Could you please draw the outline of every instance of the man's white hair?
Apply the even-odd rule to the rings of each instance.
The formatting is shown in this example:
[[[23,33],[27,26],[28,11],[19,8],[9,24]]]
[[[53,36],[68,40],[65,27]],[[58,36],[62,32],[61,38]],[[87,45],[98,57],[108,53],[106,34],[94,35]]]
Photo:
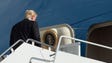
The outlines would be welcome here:
[[[37,16],[37,13],[33,10],[26,10],[25,14],[25,18],[31,18],[33,16]]]

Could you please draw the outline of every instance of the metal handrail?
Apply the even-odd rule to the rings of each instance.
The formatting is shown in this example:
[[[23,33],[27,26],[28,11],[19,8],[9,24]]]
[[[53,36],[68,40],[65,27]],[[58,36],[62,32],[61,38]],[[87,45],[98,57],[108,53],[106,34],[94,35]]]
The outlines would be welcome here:
[[[0,58],[4,56],[2,55],[4,55],[9,51],[12,49],[14,49],[12,48],[20,42],[23,42],[21,43],[25,42],[24,40],[20,39],[17,41],[11,46],[0,55]],[[29,41],[35,42],[39,44],[40,44],[51,47],[52,49],[53,47],[53,46],[46,44],[42,42],[37,41],[33,39],[27,39],[26,42],[27,44]]]
[[[26,42],[24,40],[20,39],[17,41],[15,42],[17,43],[15,43],[4,52],[0,55],[0,58],[10,50],[16,45],[20,42],[23,42],[21,43]]]
[[[57,46],[55,55],[54,59],[55,59],[56,59],[56,56],[60,46],[62,38],[65,38],[74,40],[85,43],[89,44],[100,47],[105,48],[111,50],[112,50],[112,47],[107,46],[95,43],[92,42],[79,39],[70,37],[71,36],[66,36],[62,35],[64,36],[60,36],[59,41]],[[56,61],[54,60],[55,61],[53,63]]]
[[[31,39],[27,39],[26,42],[27,43],[30,41],[43,45],[53,48],[53,46],[46,44],[42,42],[36,41],[38,40]],[[39,60],[47,62],[53,62],[55,60],[48,60],[39,58],[33,57],[31,58],[29,63],[31,63],[31,60],[35,59],[33,60]]]
[[[89,41],[85,41],[80,39],[75,38],[75,40],[85,43],[89,44],[100,47],[105,48],[111,50],[112,50],[112,47],[107,46],[95,43]]]
[[[56,51],[60,50],[59,49],[59,47],[61,43],[62,38],[66,38],[74,40],[85,43],[93,45],[104,48],[112,50],[112,47],[107,46],[95,43],[92,42],[79,39],[70,37],[68,36],[62,36],[59,38],[59,42],[57,46],[57,50]]]
[[[45,42],[40,42],[36,40],[32,39],[27,39],[26,42],[27,43],[30,41],[35,42],[39,44],[47,46],[53,48],[53,46],[43,43]]]
[[[32,57],[29,62],[29,63],[33,63],[30,61],[34,60],[38,60],[46,62],[53,62],[55,60],[48,60],[39,58],[33,57]]]

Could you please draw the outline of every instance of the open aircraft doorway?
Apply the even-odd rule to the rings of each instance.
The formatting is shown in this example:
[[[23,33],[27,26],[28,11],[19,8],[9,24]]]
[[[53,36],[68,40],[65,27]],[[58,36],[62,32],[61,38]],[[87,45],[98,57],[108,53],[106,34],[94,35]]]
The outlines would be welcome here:
[[[47,46],[42,46],[43,48],[48,49],[54,51],[56,50],[57,46],[60,36],[65,35],[66,36],[75,37],[75,32],[71,26],[67,24],[58,24],[60,25],[55,25],[41,28],[40,30],[41,42],[43,42],[52,46],[54,47],[52,48],[51,48]],[[67,44],[65,45],[70,44],[74,43],[74,40],[68,39],[62,39],[62,41],[61,45],[64,45]],[[72,53],[79,55],[80,55],[80,47],[77,47],[76,45],[75,50],[77,50]],[[66,49],[61,49],[64,50]],[[70,48],[69,50],[71,50]],[[67,49],[66,51],[68,51]]]
[[[88,36],[87,40],[92,42],[104,45],[111,47],[112,47],[112,21],[110,21],[108,22],[100,23],[92,25],[88,31]],[[99,60],[104,61],[108,63],[112,63],[112,51],[107,49],[94,46],[88,44],[87,47],[87,52],[86,50],[87,54],[86,52],[87,57]]]

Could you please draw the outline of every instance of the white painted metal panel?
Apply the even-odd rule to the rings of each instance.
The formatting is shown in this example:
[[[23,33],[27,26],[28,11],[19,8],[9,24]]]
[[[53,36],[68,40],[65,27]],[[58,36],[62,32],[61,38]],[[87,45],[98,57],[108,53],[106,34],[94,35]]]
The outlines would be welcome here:
[[[49,55],[54,53],[52,52],[41,48],[25,43],[23,43],[22,45],[15,50],[15,52],[11,53],[8,57],[4,59],[1,63],[29,63],[32,57],[41,59],[46,60],[52,60],[52,59]],[[38,60],[39,63],[46,63],[44,61]],[[32,63],[33,63],[33,62],[32,61]]]
[[[79,56],[67,53],[61,51],[57,51],[59,52],[56,54],[55,62],[53,63],[106,63],[104,62],[103,62],[91,59]]]

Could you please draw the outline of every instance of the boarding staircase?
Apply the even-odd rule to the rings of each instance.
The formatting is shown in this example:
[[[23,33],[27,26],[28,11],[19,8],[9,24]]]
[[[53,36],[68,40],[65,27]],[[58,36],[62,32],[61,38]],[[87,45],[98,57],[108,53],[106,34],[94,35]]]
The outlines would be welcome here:
[[[107,63],[102,61],[101,61],[88,58],[80,56],[80,42],[81,42],[94,45],[97,46],[105,48],[112,50],[112,48],[107,46],[102,45],[90,42],[78,39],[67,36],[61,36],[59,39],[59,41],[57,46],[56,51],[52,51],[47,49],[41,48],[43,47],[38,47],[34,45],[35,42],[40,44],[43,45],[51,47],[53,47],[42,42],[39,42],[35,40],[31,39],[29,39],[26,41],[21,40],[21,39],[19,40],[13,45],[9,48],[3,53],[0,55],[0,59],[1,57],[2,59],[0,62],[1,63],[71,63],[69,62],[76,63]],[[75,42],[71,44],[64,45],[60,45],[62,41],[63,38],[75,40]],[[23,42],[22,43],[16,50],[13,50],[13,48],[15,45],[19,43],[19,42]],[[75,49],[75,47],[78,47],[79,50]],[[30,40],[32,43],[33,44],[28,43]],[[6,53],[8,52],[11,51],[11,53],[9,54]],[[68,49],[70,50],[67,50]]]

